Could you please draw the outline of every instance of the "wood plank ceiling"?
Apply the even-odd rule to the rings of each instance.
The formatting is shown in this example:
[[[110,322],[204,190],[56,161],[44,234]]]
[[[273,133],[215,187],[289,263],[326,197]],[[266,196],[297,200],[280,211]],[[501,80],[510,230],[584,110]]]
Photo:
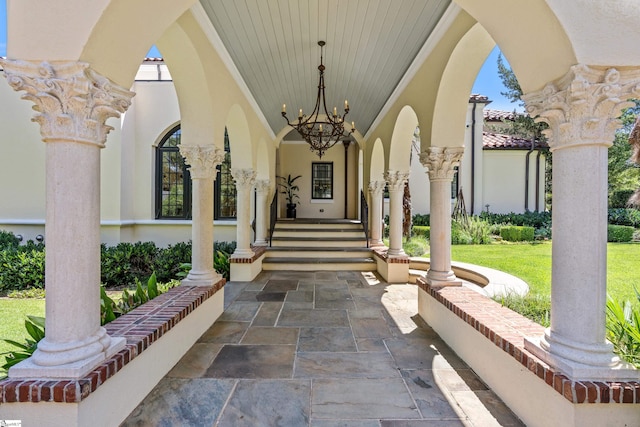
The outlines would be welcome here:
[[[324,56],[327,106],[330,110],[336,105],[341,112],[345,99],[348,99],[351,110],[346,120],[354,121],[359,132],[365,134],[449,5],[449,0],[199,0],[273,131],[277,134],[286,124],[281,115],[282,103],[286,104],[290,119],[295,119],[300,108],[310,114],[317,96],[318,70],[320,55],[319,40],[326,41]]]

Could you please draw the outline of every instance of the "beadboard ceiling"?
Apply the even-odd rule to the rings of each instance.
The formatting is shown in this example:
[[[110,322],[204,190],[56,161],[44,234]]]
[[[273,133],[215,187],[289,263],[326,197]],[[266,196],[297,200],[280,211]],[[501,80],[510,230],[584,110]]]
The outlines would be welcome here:
[[[335,105],[340,112],[347,98],[351,110],[346,120],[355,122],[359,133],[365,134],[449,5],[451,0],[199,0],[275,135],[287,124],[281,115],[282,104],[286,104],[289,117],[295,119],[300,108],[310,114],[317,96],[319,55],[318,40],[326,41],[324,56],[327,107],[331,110]]]

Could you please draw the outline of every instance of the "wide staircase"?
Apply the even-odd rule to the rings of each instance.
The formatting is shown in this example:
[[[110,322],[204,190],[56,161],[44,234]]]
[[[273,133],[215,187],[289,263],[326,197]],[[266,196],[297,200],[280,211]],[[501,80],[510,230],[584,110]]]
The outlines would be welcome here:
[[[362,224],[359,220],[339,219],[296,219],[294,220],[280,220],[276,222],[270,248],[267,249],[262,265],[264,270],[292,270],[301,271],[334,270],[376,271],[376,262],[373,258],[371,249],[367,248],[367,243]]]

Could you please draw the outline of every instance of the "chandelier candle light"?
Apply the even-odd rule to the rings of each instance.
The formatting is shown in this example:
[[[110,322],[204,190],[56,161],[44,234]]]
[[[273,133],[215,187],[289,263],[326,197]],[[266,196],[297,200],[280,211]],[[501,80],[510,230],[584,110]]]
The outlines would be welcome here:
[[[291,123],[286,114],[286,104],[282,105],[282,116],[286,120],[288,125],[295,129],[310,146],[311,151],[315,151],[320,159],[326,151],[342,140],[346,140],[355,130],[355,123],[351,121],[351,131],[345,132],[344,125],[345,119],[349,111],[349,105],[347,100],[344,101],[344,113],[341,117],[337,113],[337,108],[333,107],[333,112],[330,114],[327,109],[325,95],[323,55],[324,40],[317,42],[321,49],[320,64],[318,67],[319,73],[318,95],[314,109],[310,115],[306,116],[300,108],[297,122]],[[321,115],[321,106],[324,110],[324,114]]]

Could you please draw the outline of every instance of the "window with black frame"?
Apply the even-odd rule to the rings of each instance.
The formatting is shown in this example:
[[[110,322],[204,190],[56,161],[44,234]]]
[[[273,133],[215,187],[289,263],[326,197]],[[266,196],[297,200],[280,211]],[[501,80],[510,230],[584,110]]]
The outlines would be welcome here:
[[[237,195],[235,183],[231,174],[231,165],[230,144],[227,130],[225,127],[224,142],[224,148],[225,154],[223,162],[219,165],[215,185],[215,206],[214,215],[215,219],[235,219],[237,216],[236,206],[237,200]]]
[[[312,162],[312,199],[320,199],[322,200],[333,199],[333,162]]]
[[[458,195],[459,188],[458,171],[458,166],[454,167],[454,172],[451,184],[451,199],[456,199]]]
[[[191,181],[188,167],[179,151],[179,147],[181,140],[181,132],[180,125],[177,125],[166,134],[156,148],[156,173],[155,196],[155,219],[191,219]]]

